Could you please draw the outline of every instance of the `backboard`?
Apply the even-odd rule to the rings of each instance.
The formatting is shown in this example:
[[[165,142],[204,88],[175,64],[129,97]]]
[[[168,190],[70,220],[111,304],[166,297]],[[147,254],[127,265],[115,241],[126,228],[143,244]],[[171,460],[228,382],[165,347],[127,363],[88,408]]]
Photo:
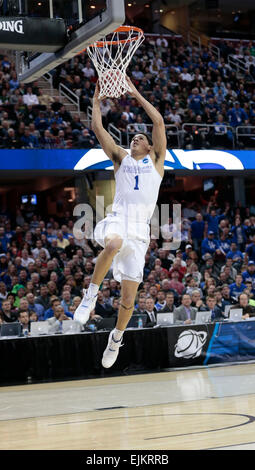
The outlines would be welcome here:
[[[66,26],[66,43],[60,48],[52,52],[47,52],[47,47],[43,53],[31,54],[26,48],[26,52],[16,52],[16,63],[19,80],[24,83],[29,83],[36,80],[59,65],[69,60],[78,54],[93,42],[100,39],[113,31],[125,22],[125,0],[103,0],[92,2],[97,5],[93,5],[86,0],[72,0],[67,3],[78,6],[76,6],[77,13],[71,17],[69,12],[64,19]],[[63,15],[63,9],[58,8],[65,3],[54,0],[49,0],[49,7],[48,11],[50,15],[49,19],[53,20],[59,18],[59,14]],[[88,2],[90,7],[94,6],[95,12],[93,16],[86,14],[88,7]],[[35,50],[32,46],[31,51]],[[103,8],[98,10],[99,6]],[[24,17],[28,18],[30,11],[27,16]],[[41,49],[36,50],[41,51]]]

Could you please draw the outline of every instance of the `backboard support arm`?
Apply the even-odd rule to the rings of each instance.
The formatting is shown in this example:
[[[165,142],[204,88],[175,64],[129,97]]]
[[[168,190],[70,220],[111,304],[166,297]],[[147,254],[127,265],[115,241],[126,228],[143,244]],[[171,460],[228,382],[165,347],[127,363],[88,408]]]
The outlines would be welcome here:
[[[50,18],[53,19],[54,17],[53,1],[54,0],[49,0],[49,4]]]
[[[72,34],[70,42],[64,47],[53,53],[43,53],[33,59],[29,63],[29,68],[23,64],[23,69],[19,75],[19,80],[24,83],[29,83],[36,80],[46,73],[61,64],[69,60],[87,47],[92,43],[113,31],[125,22],[125,0],[107,0],[107,9],[95,17],[79,28]]]
[[[82,4],[82,0],[78,0],[78,11],[79,19],[79,23],[82,23],[83,21],[83,15]]]

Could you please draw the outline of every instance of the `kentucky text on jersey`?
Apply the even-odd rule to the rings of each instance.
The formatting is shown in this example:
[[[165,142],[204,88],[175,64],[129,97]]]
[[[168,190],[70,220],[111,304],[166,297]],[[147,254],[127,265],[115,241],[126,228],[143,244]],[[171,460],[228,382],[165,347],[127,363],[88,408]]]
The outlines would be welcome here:
[[[150,166],[148,165],[141,167],[134,168],[134,167],[128,165],[124,165],[123,168],[123,172],[125,173],[140,174],[151,173],[153,168],[152,168],[151,164]]]
[[[143,222],[148,223],[152,216],[156,205],[160,186],[162,179],[155,167],[149,155],[142,159],[136,160],[128,154],[123,159],[119,168],[115,173],[116,189],[112,210],[119,215],[132,217],[135,206],[137,207],[136,212],[139,212],[139,222]]]

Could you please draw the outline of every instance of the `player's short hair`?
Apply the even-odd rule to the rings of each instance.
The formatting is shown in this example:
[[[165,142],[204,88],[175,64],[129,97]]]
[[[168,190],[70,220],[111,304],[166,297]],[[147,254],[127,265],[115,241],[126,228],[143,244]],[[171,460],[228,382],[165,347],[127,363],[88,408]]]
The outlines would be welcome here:
[[[153,146],[151,145],[153,145],[152,139],[150,135],[151,134],[147,134],[143,132],[140,132],[135,134],[136,135],[143,135],[147,138],[149,145]]]

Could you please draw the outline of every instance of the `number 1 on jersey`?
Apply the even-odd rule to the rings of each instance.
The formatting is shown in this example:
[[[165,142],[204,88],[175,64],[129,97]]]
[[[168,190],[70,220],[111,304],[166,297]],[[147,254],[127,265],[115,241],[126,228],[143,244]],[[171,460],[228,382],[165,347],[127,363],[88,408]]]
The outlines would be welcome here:
[[[136,175],[135,178],[136,183],[134,189],[135,190],[139,190],[139,185],[138,187],[139,179],[139,175]]]

